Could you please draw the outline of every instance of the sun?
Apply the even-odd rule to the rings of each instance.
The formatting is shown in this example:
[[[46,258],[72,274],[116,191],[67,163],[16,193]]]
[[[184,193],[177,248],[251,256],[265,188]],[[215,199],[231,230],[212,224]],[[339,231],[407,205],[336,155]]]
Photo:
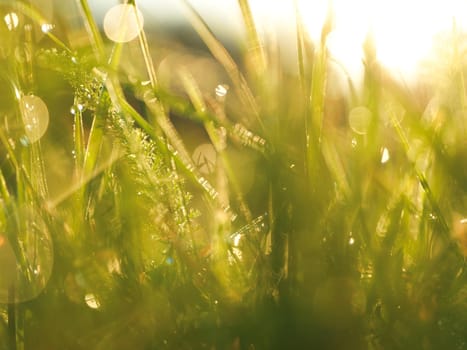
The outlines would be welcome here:
[[[407,79],[414,77],[420,62],[428,57],[433,47],[433,40],[437,34],[450,31],[455,23],[456,27],[465,30],[467,26],[467,2],[460,0],[431,1],[413,0],[356,0],[350,1],[346,0],[322,1],[297,0],[298,5],[302,19],[312,39],[319,40],[321,29],[324,23],[329,5],[332,9],[334,20],[334,28],[329,35],[327,44],[330,52],[334,59],[342,64],[353,75],[358,75],[363,68],[362,64],[363,52],[362,48],[366,38],[370,35],[374,41],[378,61],[391,72]]]

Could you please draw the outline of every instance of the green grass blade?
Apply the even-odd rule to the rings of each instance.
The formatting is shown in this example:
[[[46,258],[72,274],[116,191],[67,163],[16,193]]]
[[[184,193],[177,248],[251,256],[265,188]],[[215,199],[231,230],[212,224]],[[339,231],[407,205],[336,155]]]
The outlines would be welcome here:
[[[247,34],[248,42],[248,51],[247,55],[251,55],[251,59],[256,75],[256,79],[262,80],[261,79],[266,70],[266,58],[256,26],[248,0],[238,0],[239,7],[240,7]]]
[[[184,7],[187,11],[187,15],[193,27],[209,49],[215,58],[221,63],[234,85],[236,91],[242,101],[248,108],[251,112],[252,116],[257,119],[262,126],[262,123],[259,119],[259,111],[258,106],[248,85],[246,80],[238,68],[235,62],[224,47],[214,35],[200,16],[190,4],[186,0],[182,0]]]

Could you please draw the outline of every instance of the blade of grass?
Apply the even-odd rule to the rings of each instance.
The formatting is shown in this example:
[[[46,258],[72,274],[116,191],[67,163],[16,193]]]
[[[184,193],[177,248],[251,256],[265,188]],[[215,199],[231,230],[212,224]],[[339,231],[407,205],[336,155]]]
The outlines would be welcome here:
[[[16,1],[15,4],[16,8],[23,14],[33,20],[36,24],[40,26],[43,33],[48,37],[57,45],[72,55],[72,50],[61,40],[55,35],[51,31],[52,28],[49,28],[48,25],[51,25],[40,12],[39,10],[32,6],[24,2]]]
[[[450,232],[449,227],[445,218],[435,197],[434,196],[426,177],[414,163],[411,164],[420,184],[425,192],[428,199],[431,205],[433,210],[439,221],[441,228],[442,237],[449,240],[450,238]],[[393,126],[397,133],[407,155],[410,151],[409,142],[404,132],[401,127],[400,123],[395,115],[391,115],[391,121]]]
[[[30,161],[31,166],[30,167],[29,178],[34,180],[34,188],[35,192],[42,198],[47,198],[48,194],[48,189],[44,161],[40,140],[39,140],[31,145],[29,153]]]
[[[305,32],[298,5],[298,1],[294,0],[294,4],[296,27],[296,36],[297,54],[298,66],[299,78],[303,96],[307,96],[307,90],[305,76],[304,46],[305,36]]]
[[[215,36],[201,17],[187,0],[181,0],[185,6],[187,15],[193,27],[213,55],[224,68],[233,84],[237,93],[242,101],[252,114],[254,118],[258,121],[260,126],[264,127],[259,115],[259,108],[248,85],[246,80],[238,68],[235,62],[224,47]]]
[[[343,164],[342,160],[334,144],[328,140],[324,138],[322,146],[323,157],[329,170],[330,170],[344,195],[347,199],[351,194],[351,189],[346,174]]]
[[[234,123],[227,118],[223,112],[219,111],[213,113],[208,109],[201,111],[195,109],[191,103],[180,97],[163,90],[160,86],[155,92],[155,96],[162,101],[170,110],[175,112],[179,115],[201,124],[210,121],[217,127],[224,127],[227,131],[230,138],[234,141],[264,154],[268,153],[270,147],[266,140],[240,123]],[[219,109],[219,103],[210,98],[205,96],[207,104],[215,111]]]
[[[221,130],[217,129],[213,121],[206,121],[204,124],[205,129],[219,156],[222,159],[223,167],[232,186],[239,202],[241,211],[248,223],[251,222],[252,218],[251,212],[245,202],[244,197],[237,180],[232,169],[233,169],[225,153],[225,140],[221,140],[221,135],[220,137]],[[179,74],[185,89],[195,108],[198,112],[203,113],[207,109],[199,88],[193,77],[187,70],[182,70]],[[228,205],[228,203],[224,203],[224,207]]]
[[[309,176],[316,176],[316,172],[317,160],[313,158],[318,154],[321,147],[322,128],[324,117],[324,108],[327,79],[327,70],[328,58],[326,44],[327,36],[331,30],[333,25],[333,15],[332,8],[329,6],[327,18],[321,33],[321,40],[313,58],[310,97],[309,116],[306,120],[306,137],[307,159],[307,168]]]
[[[85,26],[88,33],[92,40],[92,46],[94,50],[96,56],[101,63],[104,59],[104,45],[103,40],[100,34],[98,27],[93,18],[92,13],[87,0],[76,0],[80,6],[78,6],[82,15],[85,19]]]
[[[10,203],[11,199],[10,195],[5,178],[3,173],[0,168],[0,191],[2,199],[5,203],[7,205]]]
[[[87,173],[81,180],[81,182],[76,182],[65,191],[61,192],[59,196],[53,199],[49,199],[46,204],[47,210],[51,212],[66,200],[72,196],[84,186],[90,182],[109,168],[117,161],[122,157],[122,154],[118,152],[113,152],[112,156],[107,160],[101,164],[97,167],[93,169],[92,173]]]
[[[217,198],[218,194],[214,187],[209,182],[209,181],[198,172],[185,147],[182,140],[171,123],[165,123],[168,118],[163,110],[161,110],[160,103],[151,98],[146,104],[149,110],[155,117],[159,125],[170,141],[170,145],[163,141],[157,134],[152,125],[148,122],[126,101],[118,81],[112,81],[111,77],[97,69],[95,69],[96,74],[104,81],[108,92],[114,106],[126,115],[135,121],[137,125],[144,130],[164,153],[173,157],[178,167],[182,168],[187,174],[189,179],[193,180],[198,185],[213,199]],[[230,208],[223,208],[233,221],[236,216]]]
[[[252,57],[253,67],[256,71],[256,78],[261,79],[266,69],[266,58],[256,26],[254,20],[248,0],[237,0],[242,14],[242,18],[244,22],[247,33],[248,43],[248,50]]]
[[[146,30],[142,29],[139,33],[138,38],[140,43],[140,47],[142,52],[145,63],[146,69],[153,89],[157,88],[157,78],[155,69],[150,51],[145,31]],[[140,17],[135,14],[136,19],[138,27],[143,28],[143,25],[140,21]],[[136,1],[132,1],[134,2],[134,10],[136,13]]]

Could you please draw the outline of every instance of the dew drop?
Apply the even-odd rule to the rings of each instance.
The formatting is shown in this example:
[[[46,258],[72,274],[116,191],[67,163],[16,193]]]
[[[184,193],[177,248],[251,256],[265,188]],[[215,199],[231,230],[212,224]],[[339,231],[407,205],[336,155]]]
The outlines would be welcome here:
[[[20,107],[26,135],[31,143],[38,141],[45,133],[48,127],[49,121],[49,112],[47,106],[43,100],[39,97],[34,95],[27,95],[20,98]]]
[[[107,262],[107,269],[109,272],[110,273],[121,274],[121,266],[120,262],[117,257],[114,256],[110,258],[109,259]]]
[[[236,247],[238,247],[240,243],[242,236],[241,234],[236,234],[233,238],[233,245]]]
[[[369,265],[360,272],[360,278],[363,280],[369,280],[373,278],[373,267],[370,265]]]
[[[21,136],[19,142],[20,140],[21,145],[24,147],[28,147],[30,146],[30,142],[28,137],[26,135],[22,135],[24,136]]]
[[[123,43],[128,42],[136,38],[142,29],[143,28],[144,20],[143,16],[140,10],[133,5],[125,4],[120,4],[111,8],[105,15],[103,22],[104,31],[109,39],[115,42]]]
[[[4,16],[4,21],[8,29],[8,30],[12,31],[18,27],[19,22],[19,18],[17,14],[13,12],[9,13]]]
[[[100,308],[100,303],[96,296],[94,294],[90,293],[89,293],[85,295],[85,302],[89,308],[96,309]]]
[[[41,31],[46,34],[47,33],[51,31],[54,27],[54,25],[49,23],[43,23],[41,26]]]
[[[369,126],[371,121],[371,116],[372,116],[371,112],[368,108],[361,106],[353,108],[350,112],[349,117],[349,123],[352,130],[356,133],[361,135],[365,135],[368,131]]]
[[[388,162],[390,158],[390,155],[388,150],[385,146],[382,150],[381,163],[384,164]]]
[[[218,98],[221,99],[225,98],[225,97],[227,94],[229,87],[228,85],[224,84],[219,84],[215,89],[215,93]]]

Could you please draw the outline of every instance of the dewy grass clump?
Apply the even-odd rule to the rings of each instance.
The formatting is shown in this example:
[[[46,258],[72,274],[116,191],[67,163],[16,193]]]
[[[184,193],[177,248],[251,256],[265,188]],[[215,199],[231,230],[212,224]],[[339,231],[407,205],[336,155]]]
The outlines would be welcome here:
[[[1,123],[0,134],[0,349],[467,349],[467,291],[465,258],[467,254],[467,154],[464,37],[453,29],[449,65],[432,63],[428,68],[436,79],[421,78],[418,88],[410,89],[392,78],[377,62],[371,39],[365,44],[364,77],[362,85],[349,81],[345,88],[325,43],[333,22],[326,22],[319,42],[312,45],[297,17],[297,70],[286,67],[275,43],[260,36],[247,0],[238,0],[247,33],[242,57],[234,59],[188,2],[182,0],[188,20],[208,51],[204,53],[147,36],[143,28],[144,16],[131,1],[114,9],[117,18],[106,17],[102,35],[85,0],[60,4],[54,13],[20,0],[0,3],[0,100]]]

